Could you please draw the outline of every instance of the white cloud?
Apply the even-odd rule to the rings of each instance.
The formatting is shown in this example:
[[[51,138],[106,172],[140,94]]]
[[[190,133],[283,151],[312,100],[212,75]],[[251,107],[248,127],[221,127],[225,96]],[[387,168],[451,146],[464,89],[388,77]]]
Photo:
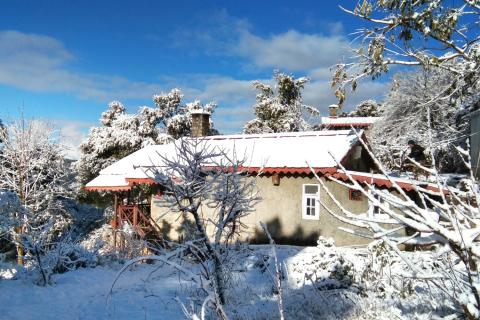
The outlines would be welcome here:
[[[70,159],[77,160],[80,156],[80,152],[79,148],[80,144],[84,141],[87,136],[88,132],[91,127],[96,125],[95,123],[83,121],[65,120],[51,120],[54,125],[59,129],[60,143],[66,147],[66,157]]]
[[[63,43],[51,37],[35,34],[28,34],[15,31],[0,31],[0,83],[31,91],[44,92],[55,92],[70,93],[82,98],[90,98],[104,100],[130,98],[147,98],[160,89],[160,85],[138,81],[132,81],[122,77],[89,73],[76,72],[69,69],[69,63],[75,60],[73,54],[67,50]]]
[[[252,108],[256,93],[251,84],[255,77],[239,79],[229,76],[214,74],[178,75],[168,78],[160,75],[157,83],[135,81],[119,76],[98,74],[75,71],[70,68],[70,64],[75,62],[75,57],[59,40],[43,35],[22,33],[17,31],[0,31],[0,83],[32,91],[69,93],[78,97],[106,101],[113,99],[149,98],[154,94],[176,87],[182,88],[186,101],[200,99],[204,102],[215,101],[220,105],[214,116],[216,126],[222,133],[240,132],[244,123],[253,118]],[[208,54],[222,55],[233,59],[247,70],[249,65],[253,75],[277,68],[286,71],[307,74],[313,81],[304,89],[304,102],[318,107],[324,112],[328,105],[336,101],[329,84],[331,75],[330,68],[344,57],[348,57],[348,43],[345,37],[341,34],[343,25],[333,22],[328,34],[307,34],[294,30],[272,35],[266,37],[254,34],[248,21],[229,16],[225,11],[220,11],[209,20],[206,27],[184,31],[182,41],[182,31],[177,34],[178,41],[176,45],[201,44]],[[72,148],[72,156],[79,156],[77,147],[86,134],[89,124],[63,121],[59,125],[66,140]],[[347,100],[346,110],[363,100],[380,96],[387,90],[383,83],[375,82],[359,86],[359,91]],[[272,79],[259,79],[269,83]]]
[[[238,45],[234,48],[233,52],[241,56],[252,60],[258,67],[267,68],[278,68],[290,71],[307,71],[313,69],[324,68],[328,68],[340,61],[348,52],[348,43],[344,37],[338,34],[327,36],[319,34],[306,34],[293,30],[284,33],[273,35],[267,38],[263,38],[246,31],[243,32],[239,39]]]

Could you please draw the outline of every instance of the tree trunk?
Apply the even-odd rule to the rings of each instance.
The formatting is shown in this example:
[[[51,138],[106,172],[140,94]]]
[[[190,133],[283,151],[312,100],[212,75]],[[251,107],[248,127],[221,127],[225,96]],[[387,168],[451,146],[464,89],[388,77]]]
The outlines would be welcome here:
[[[17,235],[13,236],[15,237],[15,242],[17,258],[17,264],[21,266],[24,266],[24,250],[20,243],[20,237],[18,234],[20,234],[22,231],[22,227],[16,227],[15,230],[16,231]]]
[[[17,264],[21,266],[24,266],[24,260],[23,255],[24,257],[24,252],[23,248],[20,244],[16,244],[17,260]]]
[[[194,217],[197,230],[203,239],[209,255],[213,259],[214,267],[214,273],[216,289],[217,289],[220,302],[223,306],[225,303],[225,296],[224,291],[225,291],[223,275],[223,270],[221,261],[216,251],[211,244],[207,234],[204,226],[197,211],[192,211],[191,213]],[[191,200],[190,203],[194,203]]]

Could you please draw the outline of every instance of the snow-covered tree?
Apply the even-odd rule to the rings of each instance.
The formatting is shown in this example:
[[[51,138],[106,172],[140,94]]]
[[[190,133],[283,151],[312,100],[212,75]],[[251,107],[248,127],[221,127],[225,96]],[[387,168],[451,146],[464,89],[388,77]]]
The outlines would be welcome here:
[[[68,227],[69,219],[62,207],[59,197],[67,194],[67,171],[63,154],[64,149],[58,142],[55,133],[49,124],[38,121],[29,121],[23,119],[7,125],[0,135],[3,141],[0,147],[0,189],[6,190],[16,195],[26,212],[19,212],[11,217],[16,227],[15,232],[16,236],[12,239],[17,243],[19,262],[22,263],[23,252],[18,237],[44,224],[48,221],[50,225],[48,232],[49,237],[60,233]]]
[[[347,113],[345,112],[340,115],[340,117],[378,117],[382,114],[381,105],[374,100],[365,100],[360,103],[351,111]]]
[[[243,227],[241,219],[250,213],[257,200],[255,184],[241,171],[243,160],[231,158],[222,150],[218,150],[199,140],[182,139],[177,142],[176,149],[176,156],[172,159],[164,158],[165,170],[158,173],[159,182],[166,188],[163,200],[172,211],[179,213],[194,224],[194,239],[199,242],[196,249],[201,248],[199,254],[209,260],[212,264],[207,268],[205,276],[212,282],[220,305],[225,303],[225,286],[226,276],[224,267],[225,261],[222,252],[222,245],[227,243],[231,238],[239,233]],[[213,216],[203,216],[202,211],[207,208],[213,211]],[[209,167],[215,169],[209,171]]]
[[[374,124],[371,133],[372,146],[377,157],[391,168],[400,167],[404,153],[407,148],[407,141],[411,139],[423,146],[435,150],[434,156],[441,172],[454,172],[465,168],[462,159],[455,150],[455,145],[459,145],[465,142],[469,128],[467,119],[459,117],[459,112],[465,109],[460,100],[437,99],[438,93],[449,87],[454,79],[450,72],[437,69],[414,72],[406,72],[398,73],[394,76],[391,89],[381,107],[382,118]],[[432,134],[432,146],[430,142],[430,134]],[[427,118],[430,113],[430,119]]]
[[[480,319],[480,281],[478,275],[480,259],[480,212],[478,206],[480,198],[478,183],[470,169],[470,176],[466,183],[467,189],[464,193],[448,186],[435,169],[421,168],[433,176],[438,191],[429,190],[419,185],[413,191],[416,196],[408,195],[388,173],[363,140],[362,145],[368,150],[384,177],[389,180],[395,192],[383,192],[370,185],[362,186],[338,163],[349,179],[348,187],[362,193],[372,205],[381,210],[382,215],[375,216],[354,214],[342,205],[320,178],[316,179],[326,194],[340,210],[341,214],[334,213],[328,206],[321,202],[322,207],[335,218],[352,226],[355,230],[343,227],[340,230],[365,238],[380,240],[405,262],[409,269],[400,275],[407,279],[416,279],[425,281],[442,291],[456,303],[457,308],[456,312],[462,313],[469,319]],[[400,250],[402,245],[423,246],[433,246],[431,254],[424,256],[425,260],[413,264]],[[466,164],[471,170],[469,152],[458,147],[457,151],[465,158]],[[433,261],[433,272],[426,273],[423,264],[428,264]],[[336,182],[345,186],[345,182],[330,178]]]
[[[210,103],[203,106],[198,100],[185,105],[181,104],[182,95],[180,90],[174,89],[166,94],[154,95],[153,100],[156,107],[141,107],[137,114],[128,114],[125,107],[118,101],[110,102],[108,110],[103,113],[100,119],[102,126],[92,128],[87,138],[81,145],[81,156],[77,164],[78,178],[81,186],[96,177],[102,169],[122,158],[148,145],[165,143],[183,136],[190,134],[191,126],[191,118],[190,113],[194,110],[201,109],[212,113],[217,105]],[[89,201],[88,196],[81,192],[80,199]],[[216,133],[216,129],[212,129],[212,133]]]
[[[438,99],[461,98],[478,90],[478,85],[480,78],[480,41],[479,30],[480,4],[478,0],[469,0],[454,2],[438,0],[419,1],[403,0],[362,0],[357,3],[356,7],[352,10],[341,8],[346,12],[366,22],[365,27],[355,33],[356,39],[360,41],[353,60],[338,64],[333,76],[333,84],[336,88],[336,94],[341,104],[345,99],[347,86],[355,90],[360,79],[367,77],[376,78],[389,71],[392,66],[410,67],[415,66],[432,69],[440,69],[448,71],[453,79],[449,86],[437,91]]]
[[[11,234],[12,228],[20,225],[19,221],[15,219],[15,218],[24,214],[26,209],[23,207],[17,194],[11,191],[7,190],[0,190],[0,239],[7,237]]]
[[[243,131],[248,134],[257,133],[291,132],[304,131],[310,129],[310,125],[305,115],[319,115],[318,109],[303,104],[302,96],[301,92],[305,85],[309,82],[308,78],[303,77],[296,79],[292,76],[275,71],[274,75],[275,87],[258,81],[253,82],[253,87],[259,91],[256,97],[256,103],[254,106],[254,113],[256,118],[246,123]]]
[[[4,129],[4,125],[1,119],[0,120],[0,131],[3,131]],[[2,141],[0,137],[0,139],[0,144]]]

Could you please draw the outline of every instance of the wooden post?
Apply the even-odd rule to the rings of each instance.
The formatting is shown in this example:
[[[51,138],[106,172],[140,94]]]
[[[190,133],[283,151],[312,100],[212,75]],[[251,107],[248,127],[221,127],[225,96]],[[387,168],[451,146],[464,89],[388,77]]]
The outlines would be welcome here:
[[[117,231],[119,221],[118,220],[118,197],[116,193],[114,196],[114,221],[112,233],[113,241],[113,248],[116,249],[116,245]]]
[[[138,224],[138,206],[136,205],[134,205],[133,210],[133,224],[134,228],[136,228]]]

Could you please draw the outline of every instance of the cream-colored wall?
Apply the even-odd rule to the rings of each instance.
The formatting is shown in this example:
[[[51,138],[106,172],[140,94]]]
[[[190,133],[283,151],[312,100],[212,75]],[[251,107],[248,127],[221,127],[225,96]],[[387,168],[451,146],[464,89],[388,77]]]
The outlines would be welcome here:
[[[302,218],[302,192],[303,184],[318,184],[315,178],[301,177],[282,177],[279,186],[274,186],[271,177],[252,177],[256,182],[261,200],[250,215],[241,221],[247,225],[247,229],[243,230],[241,240],[256,241],[264,241],[264,234],[260,230],[260,222],[265,223],[275,240],[280,243],[301,244],[314,244],[319,235],[333,238],[338,246],[351,245],[359,245],[369,243],[368,239],[352,235],[338,229],[341,226],[351,229],[355,228],[341,222],[328,213],[325,208],[320,207],[320,220],[306,220]],[[167,209],[161,201],[152,200],[152,216],[160,226],[164,226],[164,236],[177,241],[185,230],[182,226],[183,220],[178,213],[174,213]],[[360,201],[349,200],[349,189],[334,182],[324,180],[327,186],[336,199],[348,210],[354,213],[365,213],[368,209],[368,200],[363,195]],[[320,189],[321,202],[336,213],[341,214],[340,210],[326,192]],[[203,207],[204,219],[212,215],[212,210]],[[208,229],[210,234],[213,229],[211,225]]]
[[[319,184],[315,178],[305,178],[283,177],[280,181],[280,186],[274,186],[270,177],[258,177],[256,180],[262,201],[257,205],[255,219],[257,223],[261,221],[266,223],[275,238],[283,242],[301,243],[306,240],[311,243],[315,241],[320,235],[333,238],[337,245],[347,245],[368,243],[365,239],[350,235],[338,229],[339,225],[347,227],[327,212],[325,208],[321,207],[319,220],[307,220],[302,218],[302,190],[304,184]],[[365,213],[368,209],[368,201],[363,196],[361,201],[353,201],[349,199],[349,189],[334,182],[323,180],[334,197],[348,210],[355,213]],[[324,190],[320,189],[320,199],[323,204],[336,213],[340,213],[340,209],[335,205],[333,201]]]

